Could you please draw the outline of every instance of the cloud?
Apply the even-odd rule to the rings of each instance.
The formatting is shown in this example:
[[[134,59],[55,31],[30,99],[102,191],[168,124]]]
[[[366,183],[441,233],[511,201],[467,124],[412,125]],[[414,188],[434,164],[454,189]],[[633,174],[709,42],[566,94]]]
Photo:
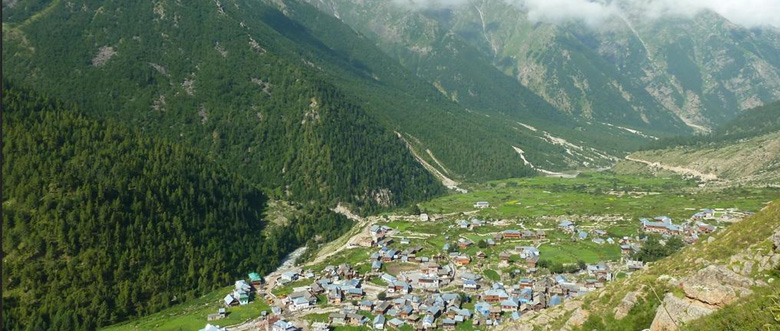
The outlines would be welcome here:
[[[684,17],[689,18],[705,10],[713,11],[734,23],[748,28],[772,26],[780,29],[780,0],[500,0],[516,5],[528,13],[528,17],[531,21],[558,24],[573,21],[580,21],[592,26],[598,25],[614,15],[629,12],[641,12],[643,17],[654,19],[670,17]],[[477,0],[391,0],[397,3],[406,6],[421,8],[454,7],[470,3]]]
[[[676,16],[691,17],[705,10],[710,10],[724,17],[734,23],[748,28],[772,26],[780,29],[780,0],[659,0],[625,1],[629,3],[636,2],[640,9],[642,9],[652,18],[672,17]]]
[[[558,24],[570,21],[581,21],[591,26],[598,25],[616,13],[617,8],[609,4],[599,3],[586,0],[525,0],[515,2],[527,11],[529,20],[533,22],[542,22]]]

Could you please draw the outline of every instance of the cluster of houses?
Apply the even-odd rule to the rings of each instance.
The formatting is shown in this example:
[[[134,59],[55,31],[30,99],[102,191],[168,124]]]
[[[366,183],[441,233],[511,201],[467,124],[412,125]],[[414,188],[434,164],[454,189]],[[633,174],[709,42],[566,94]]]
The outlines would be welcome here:
[[[461,308],[463,299],[460,295],[452,293],[432,293],[422,296],[411,294],[404,294],[392,299],[375,301],[365,300],[357,306],[345,306],[341,312],[333,313],[328,316],[329,323],[333,325],[368,326],[375,329],[399,328],[405,325],[410,325],[416,330],[427,330],[440,328],[450,330],[472,317],[471,310]],[[359,313],[365,312],[375,315],[373,320]]]
[[[540,259],[540,252],[537,247],[531,246],[516,246],[513,251],[504,251],[499,254],[499,260],[504,263],[508,264],[513,261],[517,261],[512,256],[517,256],[524,261],[526,267],[530,272],[534,272]]]
[[[223,299],[224,305],[227,306],[232,306],[245,305],[249,303],[251,294],[253,289],[251,285],[244,280],[236,280],[234,290]]]
[[[317,295],[325,295],[328,304],[338,305],[345,301],[350,301],[361,300],[365,294],[361,287],[362,279],[359,273],[348,264],[343,264],[338,266],[327,266],[323,271],[323,276],[317,279],[309,286],[294,288],[292,293],[285,298],[282,302],[286,304],[289,310],[295,312],[309,309],[317,306]]]
[[[392,234],[393,229],[387,226],[375,224],[371,226],[369,230],[370,236],[362,239],[358,244],[359,246],[366,247],[372,247],[376,246],[381,247],[386,247],[392,243],[393,243],[393,239],[389,236]]]
[[[674,224],[671,218],[664,216],[656,217],[652,220],[644,218],[640,219],[643,231],[650,233],[657,233],[666,236],[682,236],[685,242],[689,244],[698,241],[700,234],[708,234],[714,232],[717,228],[713,225],[703,222],[707,215],[712,215],[712,210],[703,208],[702,212],[695,213],[689,222],[678,224]]]

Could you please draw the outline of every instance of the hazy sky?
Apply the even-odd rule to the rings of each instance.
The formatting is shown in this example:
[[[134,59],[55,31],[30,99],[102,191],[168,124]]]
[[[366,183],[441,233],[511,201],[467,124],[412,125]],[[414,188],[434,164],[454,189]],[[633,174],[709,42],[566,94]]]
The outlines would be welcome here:
[[[734,23],[747,27],[773,26],[780,29],[780,0],[602,0],[598,1],[584,0],[502,0],[519,6],[528,12],[529,19],[549,23],[557,23],[575,20],[582,21],[591,25],[596,25],[612,15],[620,12],[620,8],[631,7],[640,9],[648,18],[675,17],[690,17],[703,10],[712,10]],[[461,5],[480,0],[393,0],[399,3],[415,5],[421,7],[454,6]]]

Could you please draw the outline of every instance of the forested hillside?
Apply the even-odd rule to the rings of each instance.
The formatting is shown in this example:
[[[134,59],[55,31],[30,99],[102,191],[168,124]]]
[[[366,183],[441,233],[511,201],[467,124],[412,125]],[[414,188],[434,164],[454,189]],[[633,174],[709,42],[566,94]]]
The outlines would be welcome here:
[[[175,2],[122,2],[89,0],[77,3],[51,2],[30,19],[6,22],[4,72],[6,77],[54,96],[83,105],[89,116],[115,119],[153,136],[162,136],[210,155],[253,182],[261,185],[276,197],[304,202],[317,201],[330,204],[343,201],[364,212],[418,201],[442,193],[444,188],[419,165],[393,132],[380,124],[356,99],[334,85],[319,64],[329,61],[308,50],[321,44],[315,39],[300,35],[297,39],[283,35],[275,29],[294,31],[293,23],[278,11],[259,2],[241,1],[220,4],[209,1]],[[12,10],[19,11],[25,8],[20,4]]]
[[[3,150],[3,330],[90,330],[136,316],[141,316],[184,301],[227,284],[251,271],[266,273],[275,268],[286,254],[303,244],[314,244],[315,233],[323,240],[331,240],[350,228],[351,222],[323,207],[306,209],[303,217],[297,217],[284,226],[275,226],[263,231],[267,224],[260,218],[266,197],[256,186],[194,150],[171,143],[164,139],[153,139],[140,132],[111,121],[90,120],[76,108],[24,90],[4,87],[2,100],[4,141]]]
[[[411,71],[347,25],[301,1],[192,1],[185,5],[174,1],[130,4],[104,0],[86,0],[73,2],[21,1],[5,13],[4,75],[66,100],[89,106],[90,116],[117,119],[153,135],[160,135],[196,148],[223,161],[249,179],[271,189],[272,196],[300,201],[346,202],[362,212],[408,204],[442,193],[443,189],[415,161],[395,132],[400,133],[426,161],[455,179],[470,181],[535,175],[536,171],[523,160],[523,156],[537,167],[550,170],[603,166],[648,140],[640,135],[602,124],[575,120],[570,116],[555,112],[549,104],[529,91],[501,90],[501,97],[490,95],[491,86],[454,91],[443,79],[444,95],[421,73]],[[481,81],[502,77],[502,83],[518,84],[492,70]],[[557,137],[580,147],[567,146]],[[473,59],[467,56],[460,60],[465,64]],[[536,127],[532,131],[517,122]]]

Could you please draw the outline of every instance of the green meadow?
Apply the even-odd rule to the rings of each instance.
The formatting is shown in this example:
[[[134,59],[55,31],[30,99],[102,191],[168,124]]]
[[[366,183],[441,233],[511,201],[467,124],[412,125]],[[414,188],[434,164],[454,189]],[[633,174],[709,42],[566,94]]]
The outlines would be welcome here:
[[[231,286],[216,290],[195,300],[169,308],[157,313],[136,320],[114,325],[102,330],[111,331],[150,330],[170,331],[187,330],[198,330],[202,328],[208,323],[215,325],[226,326],[239,324],[260,316],[262,311],[270,311],[270,307],[260,298],[255,297],[255,300],[246,305],[227,308],[228,315],[224,319],[208,322],[206,316],[211,313],[216,313],[222,307],[221,303],[223,298],[232,291],[233,287]]]
[[[502,180],[473,185],[467,194],[452,194],[421,204],[420,209],[433,213],[452,213],[474,211],[473,204],[477,201],[489,201],[490,207],[479,211],[475,217],[492,218],[530,218],[546,216],[573,215],[621,215],[634,218],[667,215],[674,218],[689,218],[692,213],[691,208],[726,208],[735,207],[741,210],[758,211],[769,202],[780,196],[780,188],[736,188],[716,189],[698,188],[696,181],[686,181],[678,177],[658,178],[618,175],[607,173],[584,173],[575,178],[556,178],[540,177]]]

